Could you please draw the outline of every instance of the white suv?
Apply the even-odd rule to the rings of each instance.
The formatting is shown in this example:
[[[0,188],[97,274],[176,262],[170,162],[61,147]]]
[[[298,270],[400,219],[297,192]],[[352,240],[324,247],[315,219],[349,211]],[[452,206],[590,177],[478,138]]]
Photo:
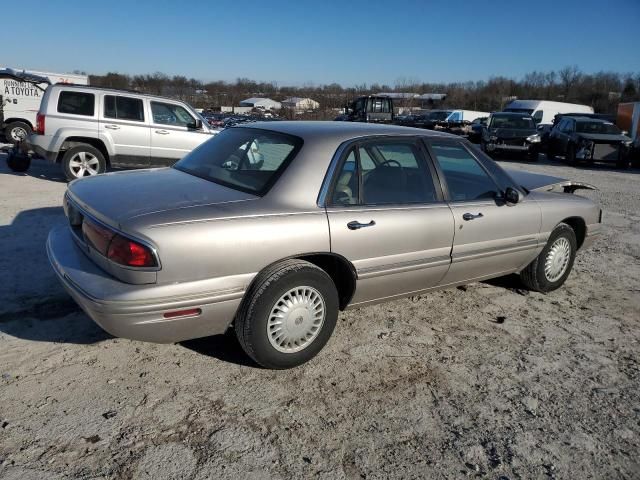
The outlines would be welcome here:
[[[46,159],[61,164],[64,174],[69,180],[102,173],[110,166],[143,167],[171,165],[216,133],[190,105],[180,101],[133,92],[86,86],[55,84],[48,88],[43,96],[37,117],[36,132],[27,138],[27,147]]]

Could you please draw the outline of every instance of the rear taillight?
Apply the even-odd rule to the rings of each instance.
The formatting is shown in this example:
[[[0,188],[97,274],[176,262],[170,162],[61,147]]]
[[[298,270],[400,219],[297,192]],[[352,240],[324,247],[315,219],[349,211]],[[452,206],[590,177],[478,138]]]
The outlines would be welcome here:
[[[112,239],[109,245],[107,253],[107,258],[122,265],[136,267],[154,267],[158,265],[152,252],[148,247],[129,239],[116,234]]]
[[[36,119],[36,133],[40,135],[44,135],[45,131],[45,115],[40,113],[38,113]]]
[[[158,265],[152,250],[148,247],[130,239],[120,235],[108,228],[85,218],[82,224],[82,231],[87,242],[101,254],[105,256],[112,261],[121,265],[133,267],[155,267]]]

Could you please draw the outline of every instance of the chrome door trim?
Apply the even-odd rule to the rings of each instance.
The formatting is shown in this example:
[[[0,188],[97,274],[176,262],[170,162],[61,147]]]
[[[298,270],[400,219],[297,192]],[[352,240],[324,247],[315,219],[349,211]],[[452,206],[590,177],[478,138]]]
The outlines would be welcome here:
[[[399,273],[427,268],[445,265],[450,263],[451,259],[449,255],[436,257],[428,258],[409,261],[393,263],[374,267],[368,267],[357,269],[357,279],[367,279],[390,274]]]

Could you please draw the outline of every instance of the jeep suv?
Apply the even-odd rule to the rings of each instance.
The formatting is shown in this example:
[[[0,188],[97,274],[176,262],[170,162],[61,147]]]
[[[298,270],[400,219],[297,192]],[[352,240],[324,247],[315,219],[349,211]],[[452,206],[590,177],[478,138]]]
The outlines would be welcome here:
[[[134,92],[79,85],[55,84],[47,89],[42,99],[37,118],[35,133],[28,137],[27,146],[40,156],[60,164],[67,179],[71,180],[105,172],[108,167],[146,167],[171,165],[216,133],[190,105],[180,101]]]

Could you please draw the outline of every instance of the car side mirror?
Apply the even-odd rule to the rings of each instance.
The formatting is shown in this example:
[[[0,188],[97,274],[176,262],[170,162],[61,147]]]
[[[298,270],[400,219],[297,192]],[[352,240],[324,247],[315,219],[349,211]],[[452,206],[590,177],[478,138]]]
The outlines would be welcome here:
[[[504,193],[504,199],[506,204],[509,205],[514,205],[520,202],[521,199],[520,192],[515,189],[511,187],[507,187],[507,188]]]
[[[201,120],[199,119],[195,119],[192,123],[188,125],[188,128],[197,130],[202,129],[203,125]]]

